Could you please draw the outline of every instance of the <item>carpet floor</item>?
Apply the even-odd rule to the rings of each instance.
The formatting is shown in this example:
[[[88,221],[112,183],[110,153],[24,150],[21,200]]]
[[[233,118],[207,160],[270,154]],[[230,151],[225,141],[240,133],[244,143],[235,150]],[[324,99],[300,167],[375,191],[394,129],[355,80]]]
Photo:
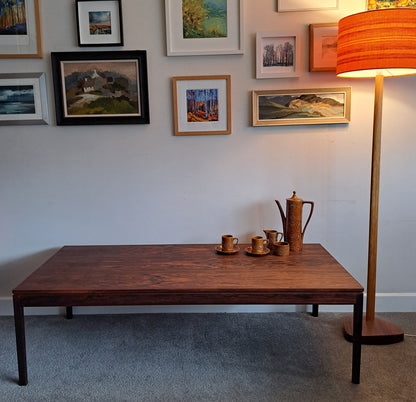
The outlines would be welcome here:
[[[61,316],[26,316],[26,336],[29,385],[22,387],[17,385],[17,364],[13,317],[0,317],[0,401],[150,401],[239,401],[416,401],[416,336],[416,313],[395,313],[378,315],[401,327],[407,334],[404,342],[385,346],[362,346],[361,385],[351,384],[352,345],[344,340],[342,333],[342,322],[345,313],[321,313],[317,319],[306,313],[249,313],[244,314],[149,314],[115,315],[80,315],[68,320]]]

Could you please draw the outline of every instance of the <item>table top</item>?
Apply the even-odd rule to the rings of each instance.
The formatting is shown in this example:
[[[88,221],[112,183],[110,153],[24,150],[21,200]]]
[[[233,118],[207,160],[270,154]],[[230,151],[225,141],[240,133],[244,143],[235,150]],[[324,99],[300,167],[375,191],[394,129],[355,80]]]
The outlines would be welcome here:
[[[244,251],[248,245],[240,245],[240,251],[232,255],[220,255],[215,250],[216,245],[203,244],[177,245],[117,245],[65,246],[58,250],[54,255],[12,291],[16,295],[63,293],[126,292],[217,292],[221,291],[230,292],[303,292],[362,292],[363,288],[320,244],[305,244],[302,252],[283,257],[271,255],[261,256],[250,256]]]

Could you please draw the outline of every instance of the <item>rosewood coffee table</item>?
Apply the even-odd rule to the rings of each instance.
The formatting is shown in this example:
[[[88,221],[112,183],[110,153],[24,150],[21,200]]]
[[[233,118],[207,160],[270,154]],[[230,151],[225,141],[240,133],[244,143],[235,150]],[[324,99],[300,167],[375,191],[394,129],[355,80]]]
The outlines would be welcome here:
[[[221,255],[215,252],[215,245],[121,245],[99,246],[66,246],[61,249],[13,290],[14,311],[19,375],[19,386],[28,384],[25,339],[24,307],[43,306],[66,306],[68,314],[72,314],[72,306],[147,305],[226,304],[312,304],[316,307],[320,304],[352,304],[354,312],[354,324],[352,370],[352,382],[358,384],[360,380],[361,340],[363,297],[363,287],[319,244],[307,244],[301,253],[293,253],[286,257],[268,255],[259,257],[247,255],[244,250],[246,246],[240,244],[240,251],[232,255]]]

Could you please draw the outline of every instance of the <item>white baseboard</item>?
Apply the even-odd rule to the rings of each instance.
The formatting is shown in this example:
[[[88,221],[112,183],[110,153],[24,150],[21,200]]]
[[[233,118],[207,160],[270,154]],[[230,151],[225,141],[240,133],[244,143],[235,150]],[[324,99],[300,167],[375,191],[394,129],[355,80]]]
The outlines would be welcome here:
[[[146,313],[256,313],[279,312],[294,312],[311,311],[311,306],[277,305],[174,305],[172,306],[111,306],[89,307],[73,307],[74,314],[123,314]],[[376,312],[416,312],[416,293],[378,293],[376,296]],[[65,313],[65,309],[58,307],[31,307],[25,309],[25,315],[56,315]],[[12,298],[0,297],[0,316],[8,316],[13,315],[13,307]],[[352,305],[320,305],[319,311],[324,312],[352,312]]]

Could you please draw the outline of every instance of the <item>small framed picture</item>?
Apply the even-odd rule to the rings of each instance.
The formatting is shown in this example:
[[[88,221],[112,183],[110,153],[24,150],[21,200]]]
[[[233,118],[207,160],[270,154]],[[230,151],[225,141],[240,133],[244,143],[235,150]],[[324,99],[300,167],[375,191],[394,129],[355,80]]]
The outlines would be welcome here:
[[[309,24],[309,32],[310,48],[309,46],[310,55],[309,72],[325,71],[336,71],[337,53],[337,45],[338,23],[323,23],[321,24]]]
[[[278,12],[303,11],[326,10],[334,9],[338,9],[339,0],[278,0]]]
[[[121,46],[124,44],[123,39],[122,13],[121,6],[121,0],[76,0],[76,10],[78,37],[78,46]]]
[[[286,35],[275,32],[258,32],[256,35],[256,78],[260,79],[265,78],[280,78],[299,77],[300,55],[300,45],[298,36],[290,34]]]
[[[414,0],[393,1],[391,0],[367,0],[367,10],[385,9],[388,8],[416,8],[416,1]]]
[[[41,29],[39,4],[39,0],[23,0],[19,1],[16,0],[12,1],[0,1],[0,58],[43,58],[42,52]]]
[[[54,87],[56,116],[57,125],[129,124],[149,124],[149,111],[146,50],[133,50],[131,51],[81,52],[52,52],[51,57]]]
[[[0,74],[0,125],[41,125],[48,124],[48,110],[45,77],[45,73],[17,73],[13,74]]]
[[[168,56],[204,55],[227,54],[243,54],[243,22],[244,0],[165,0],[167,51]]]
[[[350,121],[351,95],[351,88],[345,87],[343,88],[296,89],[292,90],[271,90],[253,91],[252,95],[253,115],[253,126],[299,125],[348,123]]]
[[[173,89],[174,121],[174,131],[176,136],[215,134],[231,134],[231,96],[230,75],[217,75],[215,76],[198,76],[172,77]]]

